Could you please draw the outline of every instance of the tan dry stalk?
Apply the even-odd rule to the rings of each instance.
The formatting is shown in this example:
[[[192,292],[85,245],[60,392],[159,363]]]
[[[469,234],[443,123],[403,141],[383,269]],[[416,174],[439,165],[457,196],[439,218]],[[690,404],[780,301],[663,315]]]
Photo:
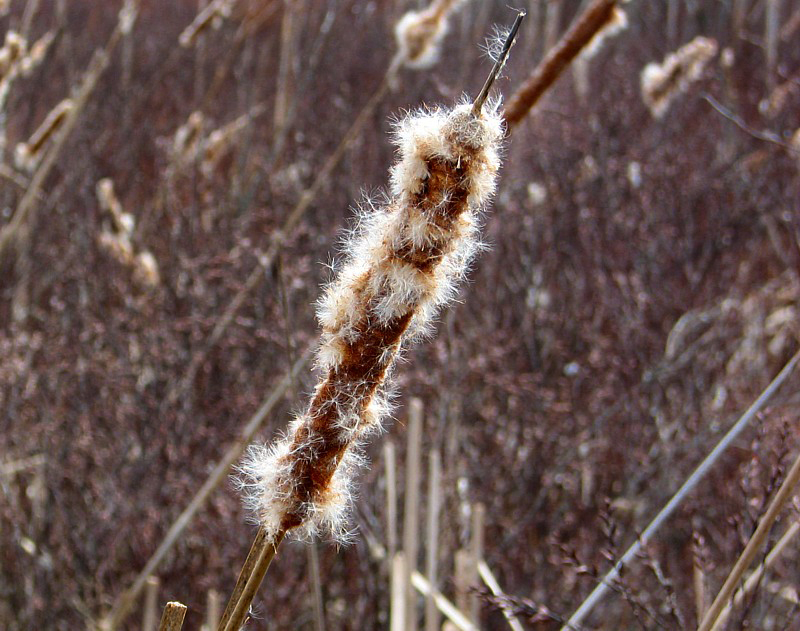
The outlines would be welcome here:
[[[62,151],[83,110],[86,103],[94,91],[100,78],[108,66],[112,55],[122,36],[121,19],[120,19],[104,47],[95,51],[83,76],[82,81],[72,98],[73,105],[53,139],[50,150],[46,152],[32,178],[29,186],[19,203],[11,221],[0,230],[0,261],[6,253],[11,243],[13,243],[39,198],[40,191]],[[134,0],[133,5],[138,7],[138,0]]]
[[[527,114],[551,85],[558,79],[571,62],[585,46],[589,44],[597,33],[614,19],[614,10],[619,0],[594,0],[573,23],[554,47],[549,50],[543,59],[524,83],[510,98],[504,114],[509,129],[513,129]]]
[[[502,597],[505,595],[498,581],[486,562],[482,559],[480,559],[477,566],[478,572],[483,581],[495,596]],[[512,610],[503,607],[502,612],[509,625],[513,631],[523,631],[525,630]]]
[[[477,503],[472,506],[471,523],[470,552],[470,586],[477,585],[479,576],[478,565],[483,556],[484,542],[485,514],[485,506],[481,503]],[[470,614],[473,621],[477,623],[479,622],[481,603],[478,594],[471,590],[470,605]]]
[[[422,401],[414,397],[410,402],[409,407],[407,439],[404,506],[403,551],[405,555],[406,582],[406,602],[405,631],[417,631],[417,595],[410,580],[410,576],[417,568],[417,562],[419,542],[419,488],[421,464],[421,449],[423,418],[424,410]]]
[[[159,631],[180,631],[187,611],[187,607],[179,602],[168,602],[165,607],[163,613],[159,626]]]
[[[699,36],[666,57],[661,64],[648,63],[642,71],[640,81],[642,99],[654,117],[659,118],[663,117],[674,99],[688,90],[691,84],[700,79],[707,64],[716,55],[718,46],[715,40]]]
[[[406,599],[407,595],[406,584],[407,577],[405,557],[404,552],[400,551],[391,557],[390,596],[390,623],[389,627],[390,631],[405,631],[406,605]]]
[[[394,444],[391,440],[387,440],[384,446],[385,480],[386,484],[386,502],[387,506],[386,515],[386,535],[387,553],[389,560],[393,559],[397,549],[397,485],[396,452]]]
[[[197,513],[204,507],[214,490],[228,477],[231,467],[241,456],[273,409],[283,397],[310,359],[311,353],[307,350],[295,363],[291,369],[265,398],[259,408],[241,430],[237,439],[226,451],[187,506],[171,525],[162,541],[133,582],[115,601],[108,615],[100,625],[102,629],[110,631],[119,627],[127,617],[147,581],[193,520]]]
[[[215,631],[221,618],[221,596],[216,590],[212,589],[207,593],[206,619],[205,626],[203,631]]]
[[[433,449],[429,454],[429,464],[426,543],[426,573],[433,590],[438,589],[438,580],[437,576],[439,551],[438,547],[439,515],[441,504],[441,460],[438,450]],[[425,606],[425,631],[438,631],[440,627],[440,616],[432,593],[427,596]]]
[[[754,533],[730,573],[704,618],[698,627],[698,631],[708,631],[722,627],[717,622],[739,583],[744,572],[750,566],[766,540],[774,523],[787,502],[791,498],[795,488],[800,480],[800,455],[798,455],[789,472],[759,523]]]
[[[144,601],[144,610],[142,622],[142,631],[156,631],[157,617],[157,606],[160,581],[158,577],[152,576],[147,580]]]
[[[788,545],[797,535],[800,530],[800,522],[794,521],[779,540],[769,552],[763,562],[759,565],[757,570],[750,575],[745,582],[736,592],[734,596],[726,605],[720,614],[712,630],[722,629],[734,608],[740,607],[745,598],[753,592],[761,582],[765,572],[770,568],[782,554]]]

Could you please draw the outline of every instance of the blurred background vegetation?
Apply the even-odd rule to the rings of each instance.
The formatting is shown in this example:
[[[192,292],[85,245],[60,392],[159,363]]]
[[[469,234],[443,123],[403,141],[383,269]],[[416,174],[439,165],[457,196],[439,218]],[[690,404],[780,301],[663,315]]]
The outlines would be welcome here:
[[[390,121],[404,110],[477,93],[490,66],[477,47],[495,24],[514,19],[505,2],[469,0],[451,16],[440,60],[428,70],[399,69],[388,90],[383,85],[396,49],[392,26],[419,3],[408,0],[242,0],[229,2],[199,33],[188,30],[206,1],[140,1],[138,20],[108,46],[122,3],[81,0],[0,1],[0,34],[14,31],[43,54],[9,80],[13,40],[2,67],[0,230],[15,232],[0,250],[0,627],[10,630],[91,628],[132,581],[250,416],[317,336],[313,305],[353,203],[384,186],[393,156]],[[442,592],[454,595],[454,553],[469,544],[476,504],[485,506],[484,558],[506,591],[567,617],[737,417],[798,349],[800,280],[800,156],[792,146],[800,121],[800,6],[787,0],[635,0],[623,6],[630,24],[582,67],[568,71],[509,138],[499,192],[484,224],[489,249],[478,260],[460,302],[442,316],[435,338],[412,349],[396,372],[397,419],[369,449],[373,466],[360,477],[352,546],[285,544],[260,594],[251,629],[387,629],[390,566],[375,548],[388,545],[384,441],[397,443],[399,487],[403,486],[408,397],[424,402],[422,452],[442,452],[442,506],[438,550]],[[599,629],[691,627],[728,573],[800,443],[797,420],[799,376],[792,378],[623,577],[621,585],[584,624]],[[186,628],[201,628],[209,592],[229,593],[254,532],[236,492],[223,482],[157,569],[163,596],[189,605]],[[717,40],[718,52],[699,80],[654,119],[640,95],[640,72],[699,35]],[[797,629],[798,547],[795,542],[772,568],[755,595],[731,617],[731,628]],[[511,94],[582,8],[579,0],[533,0],[499,90]],[[46,140],[33,163],[18,159],[49,112],[67,96],[75,114],[70,132]],[[268,441],[302,405],[314,377],[305,369],[272,410],[257,438]],[[480,596],[479,628],[507,628],[501,614]],[[107,47],[95,87],[79,93],[94,53]],[[361,111],[366,117],[339,160],[324,167]],[[320,566],[322,613],[314,614],[311,564]],[[559,628],[549,614],[520,619],[526,628]],[[278,232],[301,200],[303,213],[289,230]],[[141,628],[138,603],[123,628]],[[795,505],[776,528],[775,539],[797,514]]]

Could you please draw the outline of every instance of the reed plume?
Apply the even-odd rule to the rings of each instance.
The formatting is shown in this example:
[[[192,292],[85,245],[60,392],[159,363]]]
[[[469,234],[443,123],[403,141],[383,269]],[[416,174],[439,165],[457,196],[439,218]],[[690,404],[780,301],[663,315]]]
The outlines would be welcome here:
[[[655,118],[662,118],[675,98],[689,89],[690,85],[700,79],[707,64],[717,54],[717,42],[713,39],[699,36],[667,56],[661,64],[653,63],[647,64],[641,73],[640,84],[643,101]]]

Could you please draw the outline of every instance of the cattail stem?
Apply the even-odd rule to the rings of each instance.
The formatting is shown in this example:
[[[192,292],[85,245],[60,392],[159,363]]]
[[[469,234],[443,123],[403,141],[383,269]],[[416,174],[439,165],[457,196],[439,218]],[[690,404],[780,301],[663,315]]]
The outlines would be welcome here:
[[[256,593],[286,533],[283,530],[272,536],[262,526],[257,534],[247,558],[243,566],[233,592],[218,627],[218,631],[238,631],[243,624]]]
[[[603,27],[612,20],[618,0],[594,0],[574,22],[558,42],[546,55],[530,76],[509,100],[505,113],[505,120],[509,128],[516,126],[537,102],[544,93],[560,76],[570,63]]]

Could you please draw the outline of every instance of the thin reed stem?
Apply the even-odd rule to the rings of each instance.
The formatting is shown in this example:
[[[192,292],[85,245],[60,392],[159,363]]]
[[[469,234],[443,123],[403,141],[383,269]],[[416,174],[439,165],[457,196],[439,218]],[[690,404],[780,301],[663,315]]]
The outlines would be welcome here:
[[[772,527],[778,516],[790,498],[800,479],[800,455],[798,455],[784,481],[773,499],[750,540],[743,551],[698,628],[698,631],[709,631],[722,627],[722,621],[717,625],[718,619],[726,606],[739,583],[743,574],[755,558],[767,538]]]

